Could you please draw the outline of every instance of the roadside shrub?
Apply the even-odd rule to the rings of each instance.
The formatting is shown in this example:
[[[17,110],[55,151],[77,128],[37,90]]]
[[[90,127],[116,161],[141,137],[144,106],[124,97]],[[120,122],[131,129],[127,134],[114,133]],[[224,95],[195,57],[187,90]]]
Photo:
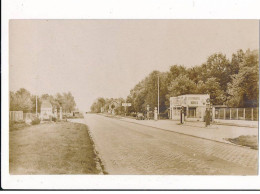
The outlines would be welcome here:
[[[133,112],[130,114],[132,117],[136,117],[137,115],[137,113]]]
[[[52,121],[57,122],[57,118],[56,117],[52,117]]]
[[[34,118],[31,123],[33,125],[41,124],[40,123],[40,119],[38,118]]]

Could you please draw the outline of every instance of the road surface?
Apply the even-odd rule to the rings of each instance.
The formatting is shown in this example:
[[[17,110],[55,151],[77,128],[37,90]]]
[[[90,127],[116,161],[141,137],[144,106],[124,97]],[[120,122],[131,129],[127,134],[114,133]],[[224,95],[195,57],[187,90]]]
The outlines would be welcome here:
[[[90,114],[86,114],[84,122],[88,125],[96,146],[107,172],[114,175],[120,174],[131,175],[129,174],[142,175],[201,175],[254,175],[258,173],[257,165],[258,163],[258,151],[247,148],[212,141],[180,134],[124,121],[114,118],[110,118],[100,115]]]

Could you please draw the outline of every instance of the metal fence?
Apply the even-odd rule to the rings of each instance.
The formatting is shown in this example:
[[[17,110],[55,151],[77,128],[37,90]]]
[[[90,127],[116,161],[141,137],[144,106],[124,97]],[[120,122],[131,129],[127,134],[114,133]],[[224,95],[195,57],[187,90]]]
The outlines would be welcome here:
[[[215,119],[236,120],[248,120],[257,121],[258,119],[258,107],[256,108],[215,108]]]

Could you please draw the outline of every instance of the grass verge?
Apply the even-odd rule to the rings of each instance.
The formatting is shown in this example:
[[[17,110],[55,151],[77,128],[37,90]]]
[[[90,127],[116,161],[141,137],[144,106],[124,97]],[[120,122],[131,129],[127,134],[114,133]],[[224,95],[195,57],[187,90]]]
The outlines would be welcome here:
[[[83,124],[66,122],[60,122],[56,123],[48,123],[32,126],[23,126],[20,131],[18,127],[14,130],[10,129],[9,144],[9,170],[10,174],[99,174],[101,169],[98,169],[96,164],[97,156],[94,150],[93,142],[90,137],[88,131],[87,126]]]
[[[226,140],[230,141],[230,142],[235,144],[244,146],[249,147],[252,149],[258,150],[258,139],[256,135],[250,136],[249,135],[247,136],[241,135],[243,136],[240,136],[236,138],[229,138]]]

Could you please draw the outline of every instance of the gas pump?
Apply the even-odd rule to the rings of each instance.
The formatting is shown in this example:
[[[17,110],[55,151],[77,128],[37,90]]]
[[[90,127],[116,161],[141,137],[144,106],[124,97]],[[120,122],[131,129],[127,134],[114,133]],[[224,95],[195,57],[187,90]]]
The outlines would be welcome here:
[[[211,111],[211,106],[210,101],[211,100],[207,99],[206,109],[205,114],[205,125],[206,127],[210,125],[211,117],[211,113],[210,109]]]
[[[180,110],[180,123],[183,124],[184,122],[185,113],[184,115],[185,112],[184,107],[182,106]]]

